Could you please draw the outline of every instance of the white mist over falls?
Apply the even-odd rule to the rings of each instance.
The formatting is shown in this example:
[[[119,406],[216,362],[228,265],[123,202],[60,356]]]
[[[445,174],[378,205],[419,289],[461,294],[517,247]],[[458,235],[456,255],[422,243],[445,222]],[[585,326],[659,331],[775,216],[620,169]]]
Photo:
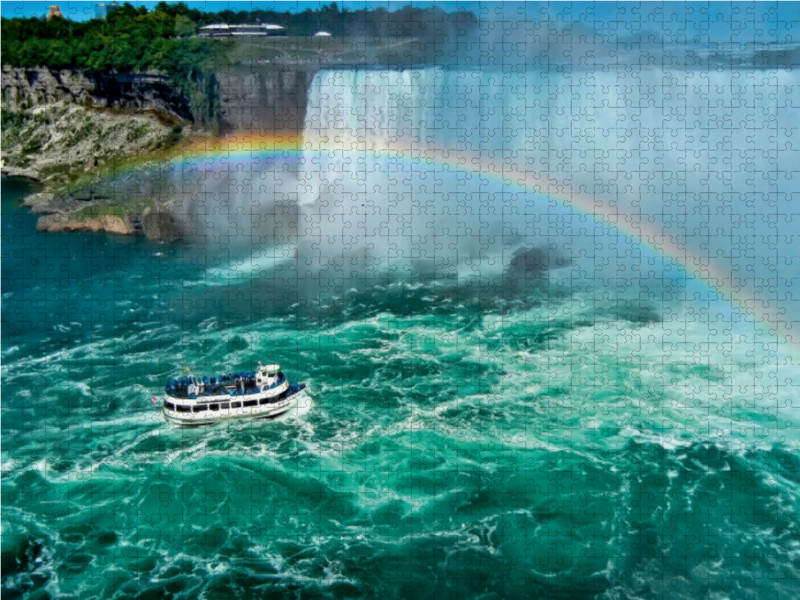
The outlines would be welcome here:
[[[663,287],[672,288],[684,277],[674,267],[679,264],[786,337],[792,337],[792,322],[800,319],[797,248],[793,220],[798,194],[794,124],[800,121],[794,96],[799,76],[790,70],[694,70],[626,67],[565,72],[557,70],[353,69],[320,71],[313,79],[308,95],[303,142],[306,149],[299,153],[211,154],[192,159],[174,175],[185,227],[195,240],[253,250],[244,260],[239,251],[231,272],[213,266],[209,278],[225,285],[233,278],[273,277],[276,268],[300,287],[314,281],[309,293],[338,294],[382,281],[420,277],[442,281],[479,281],[493,291],[541,288],[544,279],[575,289],[599,278],[613,283],[621,297],[663,299]],[[708,289],[695,292],[707,303]]]

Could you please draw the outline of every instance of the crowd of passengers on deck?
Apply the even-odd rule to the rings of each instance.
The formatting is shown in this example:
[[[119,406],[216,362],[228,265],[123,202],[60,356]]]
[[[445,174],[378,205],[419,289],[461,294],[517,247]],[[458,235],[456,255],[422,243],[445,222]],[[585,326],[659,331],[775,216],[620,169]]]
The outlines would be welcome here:
[[[242,395],[255,393],[259,391],[254,374],[236,374],[227,376],[197,379],[193,377],[178,381],[173,380],[167,387],[166,392],[174,397],[186,397],[190,399],[195,399],[199,396],[222,395]],[[261,387],[261,390],[271,389],[281,384],[284,378],[283,373],[277,373],[274,378],[270,377],[267,381],[267,385]]]

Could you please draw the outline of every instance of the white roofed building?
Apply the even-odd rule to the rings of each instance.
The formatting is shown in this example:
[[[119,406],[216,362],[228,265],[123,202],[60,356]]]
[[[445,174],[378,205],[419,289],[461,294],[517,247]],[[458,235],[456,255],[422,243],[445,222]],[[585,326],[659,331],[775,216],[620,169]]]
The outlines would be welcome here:
[[[279,36],[286,35],[286,31],[285,27],[274,24],[264,24],[260,23],[244,24],[231,24],[220,23],[216,24],[211,24],[200,27],[199,32],[199,37],[211,37],[215,38],[220,37],[247,36]]]

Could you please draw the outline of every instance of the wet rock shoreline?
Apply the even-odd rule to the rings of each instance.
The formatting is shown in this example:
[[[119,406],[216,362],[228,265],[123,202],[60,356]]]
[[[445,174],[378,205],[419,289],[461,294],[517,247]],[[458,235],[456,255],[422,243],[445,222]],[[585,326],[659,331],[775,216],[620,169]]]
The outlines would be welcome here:
[[[179,241],[182,237],[181,227],[166,208],[153,208],[148,206],[141,210],[135,209],[126,214],[100,214],[106,207],[104,200],[84,201],[60,198],[49,192],[37,192],[25,198],[22,204],[30,209],[32,213],[40,215],[37,221],[36,230],[53,233],[68,232],[82,232],[105,233],[116,235],[140,235],[154,241],[173,242]]]

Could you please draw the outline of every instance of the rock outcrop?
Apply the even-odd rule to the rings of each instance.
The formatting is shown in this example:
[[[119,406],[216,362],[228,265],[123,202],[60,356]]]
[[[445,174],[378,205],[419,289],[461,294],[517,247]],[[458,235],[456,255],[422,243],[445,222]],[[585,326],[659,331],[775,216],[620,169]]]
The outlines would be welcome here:
[[[68,103],[86,108],[103,109],[126,113],[152,112],[166,122],[173,124],[187,124],[193,122],[193,118],[188,101],[172,83],[169,77],[158,74],[90,73],[67,70],[60,71],[43,68],[27,69],[2,66],[2,92],[3,108],[10,111],[27,110],[46,105]]]
[[[149,239],[167,242],[174,242],[181,239],[181,231],[179,226],[169,213],[147,209],[139,218],[141,223],[144,235]]]
[[[27,69],[2,66],[2,95],[3,117],[2,130],[3,172],[39,180],[49,187],[70,185],[90,180],[101,172],[104,165],[110,162],[153,152],[173,146],[194,122],[188,101],[168,77],[156,74],[87,73],[76,71],[59,71],[42,68]]]
[[[176,222],[165,203],[156,203],[153,199],[147,200],[132,186],[123,186],[128,188],[128,197],[123,201],[116,199],[78,200],[72,196],[61,196],[47,192],[40,192],[28,195],[22,203],[33,213],[42,215],[37,222],[37,230],[49,232],[102,232],[120,235],[143,235],[152,240],[171,243],[182,239],[181,225]]]
[[[303,129],[309,86],[319,66],[309,65],[286,67],[274,66],[254,66],[218,72],[216,76],[217,82],[218,104],[222,133],[234,133],[238,131],[283,132],[300,135]]]
[[[91,179],[100,174],[103,166],[107,163],[170,147],[178,133],[173,126],[166,125],[152,115],[142,114],[127,115],[111,112],[100,112],[75,105],[55,103],[40,105],[28,110],[6,113],[4,106],[2,140],[3,160],[2,169],[4,173],[36,179],[50,186],[64,186]]]
[[[37,231],[54,232],[102,232],[120,235],[135,235],[139,232],[130,219],[111,215],[106,215],[88,219],[77,219],[64,214],[45,215],[38,219],[36,227]]]
[[[46,191],[30,196],[24,203],[41,216],[36,227],[42,231],[101,231],[122,235],[145,235],[151,239],[173,242],[183,237],[181,227],[172,216],[174,209],[166,176],[154,167],[152,177],[142,170],[142,158],[156,166],[189,130],[194,134],[276,132],[302,134],[309,87],[320,65],[255,65],[222,71],[207,79],[190,103],[168,77],[157,74],[93,73],[2,67],[3,126],[2,131],[2,172],[44,182]],[[125,170],[117,167],[124,160],[138,160],[137,177],[126,177]]]

